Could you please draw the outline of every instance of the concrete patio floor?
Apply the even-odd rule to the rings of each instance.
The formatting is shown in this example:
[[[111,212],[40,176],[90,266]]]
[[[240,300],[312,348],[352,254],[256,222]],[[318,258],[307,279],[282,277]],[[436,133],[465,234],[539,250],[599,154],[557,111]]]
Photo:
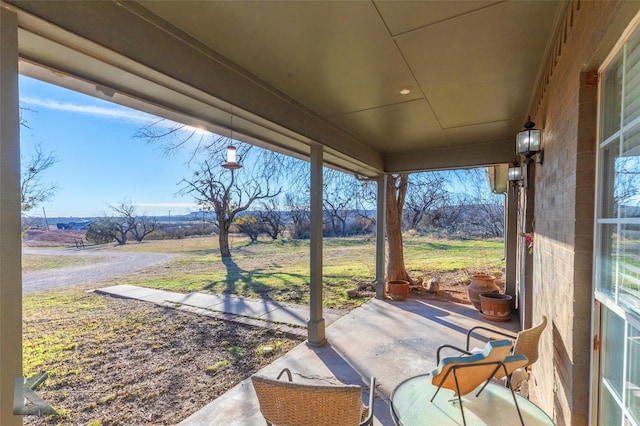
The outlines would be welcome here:
[[[336,380],[345,383],[361,385],[364,389],[363,400],[368,401],[368,385],[371,374],[377,378],[374,425],[393,425],[390,410],[389,399],[394,387],[407,378],[432,371],[436,365],[436,348],[445,342],[464,348],[467,329],[477,325],[483,325],[505,331],[516,331],[520,329],[516,316],[508,323],[496,323],[484,320],[472,306],[443,302],[420,300],[408,300],[400,302],[373,299],[334,322],[325,330],[328,342],[323,348],[314,348],[303,343],[256,374],[274,377],[285,367],[294,372],[294,382],[319,381],[336,384]],[[221,425],[264,426],[265,422],[260,413],[258,403],[250,379],[247,379],[182,422],[181,426],[210,425]],[[483,347],[488,338],[483,340],[474,340],[473,346]]]

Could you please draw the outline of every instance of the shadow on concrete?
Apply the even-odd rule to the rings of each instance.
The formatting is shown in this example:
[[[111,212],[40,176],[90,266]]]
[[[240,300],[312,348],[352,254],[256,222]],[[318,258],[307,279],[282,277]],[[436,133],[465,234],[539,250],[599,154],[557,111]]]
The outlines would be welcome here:
[[[302,344],[257,373],[269,377],[276,377],[283,367],[289,368],[295,375],[295,381],[325,381],[338,380],[343,383],[358,384],[366,391],[370,377],[375,376],[377,380],[374,425],[392,425],[389,399],[395,387],[407,378],[431,372],[436,366],[436,350],[442,344],[446,343],[461,347],[466,344],[466,331],[476,325],[488,325],[472,307],[444,302],[428,302],[410,299],[402,302],[373,299],[327,327],[326,334],[328,343],[323,347],[317,348]],[[251,383],[249,378],[182,423],[183,425],[216,424],[252,426],[264,424]],[[514,321],[494,327],[508,331],[518,326]],[[368,392],[363,392],[363,401],[367,401]]]

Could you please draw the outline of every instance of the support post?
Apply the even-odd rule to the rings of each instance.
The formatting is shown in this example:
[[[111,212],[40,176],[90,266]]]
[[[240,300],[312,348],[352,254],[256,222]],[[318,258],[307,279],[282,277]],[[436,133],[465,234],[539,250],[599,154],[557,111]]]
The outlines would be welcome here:
[[[378,175],[377,184],[377,195],[376,204],[377,208],[376,225],[376,298],[380,299],[384,299],[385,273],[385,253],[386,209],[386,174]]]
[[[21,223],[20,178],[19,108],[18,75],[18,30],[16,13],[0,6],[0,424],[4,426],[13,426],[22,425],[22,417],[13,414],[15,379],[23,376],[22,371],[22,293],[21,270]]]
[[[321,145],[311,144],[310,161],[311,172],[310,177],[310,273],[310,318],[308,322],[308,345],[316,347],[322,346],[326,343],[325,330],[325,323],[322,310],[323,266],[322,250],[323,246],[323,219],[322,214],[323,208],[322,203],[323,181],[323,149]]]

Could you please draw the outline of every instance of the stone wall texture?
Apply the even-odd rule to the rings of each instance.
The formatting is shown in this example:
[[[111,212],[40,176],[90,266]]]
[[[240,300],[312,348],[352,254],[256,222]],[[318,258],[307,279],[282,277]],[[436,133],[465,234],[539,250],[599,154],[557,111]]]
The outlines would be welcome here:
[[[589,418],[589,405],[592,308],[592,272],[597,131],[597,64],[585,67],[592,62],[606,32],[619,9],[619,2],[574,1],[568,3],[565,19],[550,59],[548,71],[532,116],[537,128],[543,129],[544,163],[535,165],[535,183],[526,193],[522,190],[521,197],[535,197],[533,217],[520,217],[521,221],[531,220],[535,235],[533,256],[521,255],[521,262],[532,264],[532,276],[525,284],[532,295],[532,323],[536,325],[545,314],[549,321],[540,345],[541,357],[532,370],[537,382],[536,391],[539,405],[552,416],[558,425],[587,425]]]

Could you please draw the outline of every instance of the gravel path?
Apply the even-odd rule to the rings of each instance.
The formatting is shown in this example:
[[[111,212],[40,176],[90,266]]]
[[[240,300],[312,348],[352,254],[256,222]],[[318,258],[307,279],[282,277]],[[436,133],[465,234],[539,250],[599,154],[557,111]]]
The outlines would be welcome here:
[[[118,252],[108,251],[46,250],[26,249],[22,252],[26,254],[45,255],[95,256],[108,258],[108,261],[82,267],[54,269],[23,274],[22,279],[22,288],[23,294],[56,288],[61,288],[70,286],[91,284],[113,278],[130,274],[138,270],[163,263],[173,258],[174,254],[158,253]]]

